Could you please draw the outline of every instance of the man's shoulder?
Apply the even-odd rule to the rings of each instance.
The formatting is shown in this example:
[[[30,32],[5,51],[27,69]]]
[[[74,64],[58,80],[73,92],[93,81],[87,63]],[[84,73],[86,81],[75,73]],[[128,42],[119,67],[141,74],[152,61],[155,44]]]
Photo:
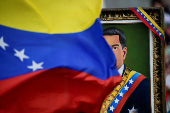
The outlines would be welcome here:
[[[149,79],[145,77],[145,76],[140,73],[133,70],[131,70],[129,74],[129,80],[128,80],[130,83],[131,79],[131,78],[135,78],[136,76],[136,80],[133,83],[133,85],[129,91],[133,89],[134,88],[133,92],[130,94],[129,95],[129,96],[124,105],[122,108],[121,113],[127,112],[128,110],[129,108],[129,110],[133,108],[133,107],[138,110],[139,113],[141,112],[150,113],[150,83]]]
[[[144,81],[149,82],[149,79],[145,76],[139,72],[138,72],[134,70],[133,70],[125,65],[124,68],[123,73],[123,77],[126,76],[129,78],[133,77],[131,76],[136,76],[142,78],[143,79],[147,79]]]
[[[136,87],[134,91],[135,92],[136,92],[141,95],[141,94],[145,94],[149,92],[150,92],[150,80],[142,74],[133,70],[129,69],[131,68],[126,67],[126,69],[124,73],[123,77],[126,76],[128,77],[128,81],[130,81],[134,79],[135,79],[134,84],[132,85],[136,85]],[[128,74],[127,76],[126,73],[127,75],[126,70],[131,70]]]
[[[137,79],[135,80],[139,82],[138,86],[144,87],[148,86],[146,87],[150,86],[150,81],[147,77],[140,73],[136,71],[131,69],[125,65],[123,76],[124,78],[124,76],[128,77],[128,80],[131,80],[131,78],[135,78]]]
[[[127,67],[125,67],[126,69],[124,70],[122,82],[117,86],[116,86],[103,103],[104,109],[102,106],[101,112],[103,109],[103,111],[107,110],[106,111],[114,107],[115,108],[115,112],[119,112],[124,113],[129,112],[127,111],[133,108],[133,107],[139,111],[145,112],[146,113],[150,113],[150,93],[149,79],[148,79],[143,75],[135,71],[134,71]]]

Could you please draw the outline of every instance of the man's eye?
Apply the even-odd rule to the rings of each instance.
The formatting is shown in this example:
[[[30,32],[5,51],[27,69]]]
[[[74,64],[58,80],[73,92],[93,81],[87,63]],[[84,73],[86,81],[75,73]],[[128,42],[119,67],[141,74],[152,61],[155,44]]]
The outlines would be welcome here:
[[[113,49],[117,49],[119,47],[113,47]]]

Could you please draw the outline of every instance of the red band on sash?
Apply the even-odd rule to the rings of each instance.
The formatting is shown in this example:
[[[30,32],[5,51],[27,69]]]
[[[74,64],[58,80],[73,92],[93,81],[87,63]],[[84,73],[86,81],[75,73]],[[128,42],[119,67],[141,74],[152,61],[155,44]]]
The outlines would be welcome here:
[[[115,113],[120,113],[120,112],[126,101],[136,88],[142,80],[146,78],[144,75],[140,75],[136,80],[131,87],[125,94],[119,103],[114,112]]]

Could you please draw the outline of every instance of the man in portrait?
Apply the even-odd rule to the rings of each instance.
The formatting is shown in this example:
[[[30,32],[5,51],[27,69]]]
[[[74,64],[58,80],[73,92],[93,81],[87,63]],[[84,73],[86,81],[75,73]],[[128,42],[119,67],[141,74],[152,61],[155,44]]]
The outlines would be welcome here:
[[[150,83],[148,78],[147,78],[143,75],[131,69],[124,64],[124,61],[126,57],[127,51],[128,50],[126,44],[126,37],[125,33],[121,30],[115,27],[110,27],[103,30],[103,36],[112,49],[116,57],[117,61],[116,66],[120,74],[121,76],[122,74],[122,81],[119,85],[115,87],[111,93],[106,97],[103,103],[101,108],[101,112],[105,112],[106,111],[110,113],[110,112],[119,113],[148,113],[152,112],[150,110]],[[143,59],[138,59],[141,60]]]

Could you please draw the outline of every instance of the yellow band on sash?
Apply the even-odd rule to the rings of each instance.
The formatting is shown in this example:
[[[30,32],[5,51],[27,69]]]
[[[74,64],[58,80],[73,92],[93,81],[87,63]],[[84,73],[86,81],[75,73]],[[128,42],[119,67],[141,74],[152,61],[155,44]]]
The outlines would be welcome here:
[[[137,71],[131,71],[129,74],[128,78],[125,83],[126,84],[129,80],[136,72]]]
[[[23,30],[37,32],[54,34],[55,33],[71,33],[80,32],[85,30],[91,26],[95,22],[96,18],[99,18],[101,11],[102,4],[102,0],[2,0],[0,4],[0,25],[2,25],[6,26]]]
[[[126,85],[129,80],[136,72],[137,71],[131,71],[131,69],[129,70],[130,69],[126,67],[123,77],[123,79],[121,83],[115,87],[108,97],[107,98],[103,103],[101,107],[101,111],[99,112],[103,113],[101,112],[107,112],[108,108],[112,102],[113,102],[116,97],[120,92],[122,88]]]
[[[119,93],[122,87],[126,84],[129,80],[136,72],[137,71],[132,71],[127,75],[129,76],[123,76],[123,79],[121,83],[120,82],[120,86],[119,85],[115,87],[115,88],[111,94],[114,96],[117,96]],[[113,99],[110,95],[110,97],[107,98],[111,100]],[[108,104],[110,103],[105,102]],[[119,92],[114,92],[117,91]],[[121,86],[121,88],[119,87]],[[125,69],[125,71],[126,71],[126,70]],[[127,78],[126,79],[126,77],[127,77]]]

